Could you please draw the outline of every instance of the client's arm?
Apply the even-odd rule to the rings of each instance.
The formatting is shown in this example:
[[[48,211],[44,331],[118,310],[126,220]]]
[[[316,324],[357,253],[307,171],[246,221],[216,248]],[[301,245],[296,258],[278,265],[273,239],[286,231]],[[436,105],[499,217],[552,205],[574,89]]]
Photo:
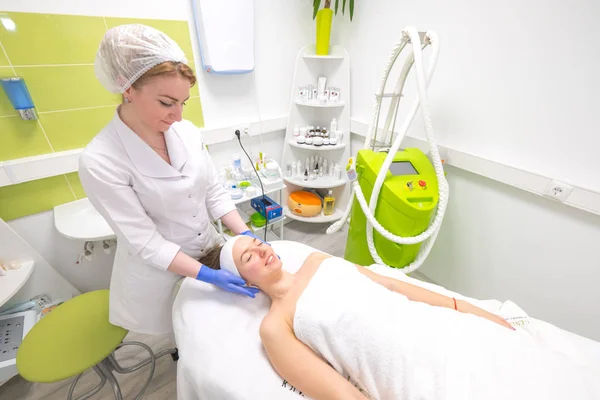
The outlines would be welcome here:
[[[332,367],[319,357],[308,347],[297,339],[289,326],[284,320],[269,314],[263,321],[260,328],[260,336],[271,363],[277,372],[292,385],[306,395],[316,400],[353,399],[367,400],[365,396],[347,380],[335,371]]]
[[[401,294],[413,301],[423,302],[433,306],[445,307],[455,309],[454,299],[428,290],[408,283],[403,281],[384,276],[371,271],[367,268],[356,265],[359,271],[368,277],[372,280],[393,291]],[[514,330],[512,326],[502,318],[492,313],[488,312],[465,301],[461,300],[456,300],[456,309],[461,312],[473,314],[487,319],[498,324],[508,328]]]

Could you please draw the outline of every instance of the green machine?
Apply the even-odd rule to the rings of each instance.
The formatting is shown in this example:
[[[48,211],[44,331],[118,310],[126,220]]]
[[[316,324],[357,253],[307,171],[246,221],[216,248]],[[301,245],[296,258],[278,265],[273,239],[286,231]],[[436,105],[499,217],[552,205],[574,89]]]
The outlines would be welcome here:
[[[387,172],[377,200],[374,216],[385,229],[397,236],[410,237],[419,235],[428,228],[438,203],[438,184],[435,170],[428,158],[420,149],[410,148],[397,151]],[[361,265],[370,265],[375,262],[368,249],[366,228],[367,219],[356,197],[353,202],[345,256],[346,260]],[[386,265],[398,268],[404,267],[415,261],[422,243],[406,245],[396,243],[385,238],[376,230],[373,234],[373,241],[379,255]],[[374,151],[369,148],[358,151],[356,162],[356,170],[359,185],[366,199],[370,199],[377,177],[388,153]]]
[[[349,220],[349,228],[344,259],[356,264],[367,266],[375,263],[401,269],[405,274],[409,274],[421,266],[430,252],[440,230],[449,199],[449,186],[445,176],[442,157],[436,143],[428,101],[427,89],[433,75],[439,52],[439,42],[437,34],[432,31],[420,32],[412,27],[405,27],[398,43],[394,46],[375,97],[371,122],[365,137],[363,149],[358,151],[356,157],[350,160],[346,168],[352,192],[342,218],[327,228],[328,235],[337,232]],[[423,117],[425,136],[429,149],[427,156],[418,148],[402,148],[401,145],[418,111]],[[415,72],[418,94],[412,105],[407,111],[405,122],[396,130],[396,122],[406,80],[411,72]],[[392,79],[394,68],[403,50],[410,46],[412,50],[405,59],[396,79]],[[429,62],[425,65],[422,52],[426,48],[431,48]],[[381,115],[384,101],[387,106],[387,114]]]

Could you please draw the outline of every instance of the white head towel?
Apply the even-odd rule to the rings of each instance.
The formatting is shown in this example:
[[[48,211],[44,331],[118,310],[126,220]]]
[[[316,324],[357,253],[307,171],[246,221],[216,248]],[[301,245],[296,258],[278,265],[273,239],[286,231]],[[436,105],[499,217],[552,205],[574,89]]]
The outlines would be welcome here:
[[[220,265],[221,269],[226,270],[230,272],[239,277],[241,276],[235,264],[233,257],[233,249],[234,245],[237,241],[242,235],[238,235],[226,241],[221,250],[220,257]]]

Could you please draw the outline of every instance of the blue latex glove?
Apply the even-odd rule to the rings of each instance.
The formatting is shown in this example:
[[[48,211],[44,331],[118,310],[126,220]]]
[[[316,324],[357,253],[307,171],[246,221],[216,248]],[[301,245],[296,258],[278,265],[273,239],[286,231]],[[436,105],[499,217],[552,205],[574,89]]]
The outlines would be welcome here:
[[[248,236],[259,240],[263,243],[267,244],[267,245],[271,246],[270,243],[266,242],[262,239],[256,235],[250,230],[248,230],[241,233],[239,234],[241,235]]]
[[[196,279],[213,284],[229,292],[245,295],[254,299],[256,294],[260,291],[258,288],[247,287],[244,280],[228,271],[224,270],[215,270],[203,265],[202,265]]]

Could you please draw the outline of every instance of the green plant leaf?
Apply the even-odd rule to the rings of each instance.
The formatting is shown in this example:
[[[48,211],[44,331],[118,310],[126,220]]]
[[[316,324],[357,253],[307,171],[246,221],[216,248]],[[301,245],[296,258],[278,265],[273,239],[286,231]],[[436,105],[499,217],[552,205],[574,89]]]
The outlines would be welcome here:
[[[342,14],[345,15],[346,0],[343,0],[342,7]]]
[[[321,0],[313,0],[313,20],[315,19],[320,6]]]
[[[339,0],[335,0],[335,15],[337,15],[338,10]]]
[[[354,0],[349,0],[349,6],[350,18],[351,22],[353,20],[354,8]]]

